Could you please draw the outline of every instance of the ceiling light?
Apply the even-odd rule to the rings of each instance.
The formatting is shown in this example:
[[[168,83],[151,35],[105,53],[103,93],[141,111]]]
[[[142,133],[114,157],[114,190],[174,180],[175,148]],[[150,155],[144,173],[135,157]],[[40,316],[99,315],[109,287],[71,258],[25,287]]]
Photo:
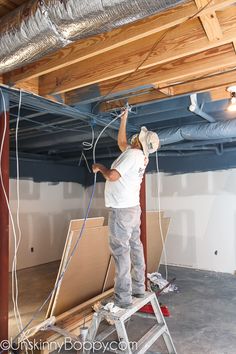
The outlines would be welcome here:
[[[234,85],[235,86],[231,86],[227,88],[227,91],[230,92],[231,95],[230,104],[227,109],[228,111],[232,112],[236,112],[236,86]]]

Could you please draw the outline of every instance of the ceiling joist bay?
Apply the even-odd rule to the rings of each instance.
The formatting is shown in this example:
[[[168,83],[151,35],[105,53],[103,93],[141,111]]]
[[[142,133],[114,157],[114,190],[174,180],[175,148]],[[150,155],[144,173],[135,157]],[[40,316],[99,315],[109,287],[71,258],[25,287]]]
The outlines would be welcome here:
[[[134,42],[111,51],[107,53],[100,54],[93,58],[68,66],[67,70],[61,69],[42,76],[39,81],[40,84],[39,91],[41,95],[56,94],[72,90],[81,87],[119,77],[135,72],[139,64],[145,60],[143,64],[139,69],[140,72],[146,69],[181,58],[224,45],[224,44],[233,42],[236,35],[236,8],[230,8],[219,14],[219,19],[224,35],[220,41],[210,42],[206,36],[204,31],[200,25],[198,19],[192,20],[169,32],[163,37],[165,33],[161,32],[143,39]],[[152,51],[153,46],[157,47]],[[148,57],[146,53],[151,53]]]

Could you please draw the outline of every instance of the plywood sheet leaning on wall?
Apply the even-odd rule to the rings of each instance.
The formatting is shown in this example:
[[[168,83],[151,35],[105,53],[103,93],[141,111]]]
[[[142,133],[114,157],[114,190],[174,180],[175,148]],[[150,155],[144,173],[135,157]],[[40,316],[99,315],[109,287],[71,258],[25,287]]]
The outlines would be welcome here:
[[[159,217],[159,212],[153,211],[148,211],[147,214],[147,272],[150,273],[155,272],[158,270],[163,249],[162,239],[161,238],[160,225],[159,218],[161,220],[162,231],[164,240],[165,242],[170,222],[170,218],[164,217],[161,211]]]
[[[63,280],[57,288],[48,308],[47,317],[56,316],[86,301],[95,296],[101,294],[102,290],[106,290],[113,287],[114,275],[114,267],[113,262],[109,269],[109,275],[104,289],[103,289],[110,258],[110,253],[108,245],[108,226],[103,226],[104,218],[94,218],[87,220],[83,234],[63,278]],[[79,236],[83,222],[83,220],[75,220],[71,221],[59,270],[57,280],[59,279],[62,273]]]

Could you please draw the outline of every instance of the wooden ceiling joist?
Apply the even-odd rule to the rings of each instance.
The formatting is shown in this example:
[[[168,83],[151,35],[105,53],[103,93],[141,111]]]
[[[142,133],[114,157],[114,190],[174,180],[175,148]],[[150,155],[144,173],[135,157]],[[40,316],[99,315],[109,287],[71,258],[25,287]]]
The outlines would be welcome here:
[[[166,83],[165,82],[164,87],[167,87],[172,90],[173,95],[179,95],[191,93],[195,92],[199,92],[208,91],[212,89],[220,88],[224,87],[224,88],[228,85],[236,83],[236,69],[231,71],[227,72],[220,73],[217,75],[201,78],[198,78],[192,81],[190,81],[173,86],[171,86],[171,83]],[[158,85],[160,89],[163,85]]]
[[[138,93],[138,95],[134,97],[127,97],[126,100],[123,99],[104,102],[100,104],[100,111],[108,111],[116,109],[124,106],[127,101],[133,105],[138,105],[144,103],[149,103],[155,101],[166,99],[170,96],[177,96],[185,94],[189,94],[197,92],[208,92],[210,97],[212,101],[230,98],[230,93],[226,90],[226,86],[236,82],[236,70],[229,73],[225,73],[221,75],[216,75],[212,77],[208,78],[204,78],[197,81],[190,82],[179,84],[175,86],[171,86],[162,88],[158,88],[150,90],[149,92],[144,94]],[[162,91],[167,93],[165,95]]]
[[[182,25],[175,31],[170,31],[162,40],[163,32],[148,37],[148,41],[144,38],[122,47],[116,49],[110,52],[101,54],[93,58],[68,66],[67,70],[61,69],[40,77],[39,86],[39,91],[42,96],[49,94],[56,94],[72,90],[81,87],[104,81],[134,72],[140,63],[147,57],[147,53],[151,52],[150,55],[139,70],[140,72],[144,70],[167,62],[171,62],[179,58],[183,58],[187,56],[214,48],[227,43],[231,43],[236,38],[236,8],[230,8],[220,14],[219,19],[222,24],[222,28],[224,32],[223,38],[217,42],[209,42],[203,29],[199,26],[198,19],[195,19]],[[152,51],[153,46],[157,43],[160,38],[161,43]]]
[[[212,11],[204,14],[200,14],[200,19],[209,41],[215,41],[220,40],[223,36],[222,29],[221,29],[219,21],[216,15],[216,13],[214,10]],[[195,0],[196,4],[198,8],[199,9],[203,8],[209,4],[209,0]]]
[[[196,79],[200,76],[204,76],[212,73],[224,71],[227,68],[236,66],[236,56],[231,43],[223,46],[212,49],[187,57],[154,67],[139,71],[129,76],[125,75],[115,80],[114,79],[99,83],[95,85],[95,90],[100,93],[101,97],[105,96],[109,93],[117,94],[143,86],[153,84],[154,87],[167,82],[177,83],[192,79]],[[66,98],[66,102],[68,103],[68,98]],[[88,88],[85,89],[89,92]]]
[[[195,15],[198,9],[194,2],[188,2],[177,7],[135,23],[116,29],[108,33],[95,36],[85,40],[80,40],[34,63],[25,66],[19,69],[13,71],[6,76],[8,81],[12,84],[17,82],[46,74],[56,70],[62,69],[68,66],[107,52],[125,45],[128,45],[135,41],[139,40],[163,31],[182,23]],[[203,8],[201,14],[207,14],[226,6],[233,4],[235,0],[216,0]]]
[[[168,97],[167,95],[161,92],[156,89],[153,89],[146,93],[137,95],[133,97],[132,96],[128,98],[116,100],[114,101],[101,103],[100,107],[100,111],[107,111],[112,110],[116,108],[124,107],[127,101],[128,101],[129,105],[136,105],[144,103],[158,100],[163,99]]]

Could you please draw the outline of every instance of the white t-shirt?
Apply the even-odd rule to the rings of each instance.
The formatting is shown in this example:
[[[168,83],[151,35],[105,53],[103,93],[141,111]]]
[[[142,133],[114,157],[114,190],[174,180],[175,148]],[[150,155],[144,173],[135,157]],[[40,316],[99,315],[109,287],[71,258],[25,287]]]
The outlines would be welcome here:
[[[106,181],[105,188],[105,203],[106,207],[119,208],[126,208],[135,206],[139,205],[139,199],[140,187],[145,169],[148,162],[144,155],[142,150],[137,149],[133,149],[129,147],[112,163],[111,169],[117,170],[121,176],[117,181]]]

